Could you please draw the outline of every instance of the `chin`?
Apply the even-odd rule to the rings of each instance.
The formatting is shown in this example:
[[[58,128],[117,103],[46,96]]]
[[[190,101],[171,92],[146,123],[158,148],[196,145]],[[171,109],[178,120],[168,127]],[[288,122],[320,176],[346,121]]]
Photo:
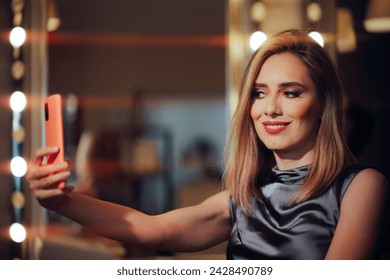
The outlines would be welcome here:
[[[289,147],[287,146],[289,145],[287,145],[283,143],[279,143],[267,141],[263,141],[262,139],[262,142],[265,146],[267,149],[274,151],[279,150],[283,150]]]

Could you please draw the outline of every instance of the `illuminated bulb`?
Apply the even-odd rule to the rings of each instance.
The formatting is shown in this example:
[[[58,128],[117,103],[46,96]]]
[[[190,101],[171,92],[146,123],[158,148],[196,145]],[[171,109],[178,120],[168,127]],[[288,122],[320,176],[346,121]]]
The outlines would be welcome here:
[[[27,101],[24,93],[20,91],[15,91],[11,96],[10,101],[10,105],[11,109],[15,112],[19,112],[23,111],[26,106]]]
[[[309,20],[309,21],[314,22],[318,22],[322,17],[322,11],[321,7],[318,3],[314,2],[311,2],[307,7],[307,16]]]
[[[13,47],[17,48],[23,45],[26,39],[26,34],[25,30],[21,27],[16,27],[12,29],[10,33],[10,42]]]
[[[251,10],[251,14],[252,20],[254,20],[256,22],[261,22],[266,18],[267,10],[265,4],[261,2],[256,2],[252,5]]]
[[[25,175],[27,171],[27,164],[25,160],[22,157],[18,156],[17,156],[12,159],[10,164],[11,172],[15,177],[21,177]]]
[[[25,197],[23,193],[19,191],[16,191],[12,193],[11,197],[11,201],[14,208],[20,209],[24,208],[25,204]]]
[[[264,32],[259,31],[255,31],[251,36],[249,42],[250,48],[254,51],[256,51],[264,42],[267,38],[267,37]]]
[[[25,229],[24,226],[19,223],[15,223],[11,225],[9,230],[10,236],[13,241],[17,243],[19,243],[23,242],[26,238],[27,234]]]
[[[25,129],[21,126],[16,126],[13,128],[12,135],[12,139],[17,143],[22,143],[25,139]]]
[[[314,32],[310,32],[309,35],[312,38],[320,45],[323,47],[324,47],[324,40],[322,36],[319,32],[313,31]]]
[[[47,22],[47,29],[49,32],[57,30],[60,27],[61,23],[61,22],[59,18],[49,18]]]

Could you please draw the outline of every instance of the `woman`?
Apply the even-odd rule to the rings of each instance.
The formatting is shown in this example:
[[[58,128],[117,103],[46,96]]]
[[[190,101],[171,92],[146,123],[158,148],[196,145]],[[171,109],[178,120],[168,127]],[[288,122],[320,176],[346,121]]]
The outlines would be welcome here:
[[[41,205],[83,224],[110,238],[147,247],[170,251],[199,251],[229,239],[226,257],[237,259],[367,259],[375,256],[381,229],[382,216],[387,193],[387,183],[384,177],[374,169],[353,165],[354,159],[346,146],[342,131],[341,89],[338,78],[329,58],[321,47],[303,32],[293,30],[278,34],[269,39],[253,56],[245,76],[238,106],[233,118],[227,146],[226,167],[224,181],[226,190],[215,195],[196,206],[176,210],[157,216],[149,216],[132,209],[94,199],[71,191],[73,187],[67,187],[65,191],[51,188],[56,182],[67,179],[70,175],[68,163],[41,166],[43,157],[56,152],[56,148],[41,149],[37,151],[27,177],[31,188]]]

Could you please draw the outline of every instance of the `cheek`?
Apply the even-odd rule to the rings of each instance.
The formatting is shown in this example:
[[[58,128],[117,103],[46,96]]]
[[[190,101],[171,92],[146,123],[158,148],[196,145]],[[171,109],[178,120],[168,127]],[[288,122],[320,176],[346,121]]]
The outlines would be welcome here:
[[[320,112],[319,107],[316,103],[310,102],[305,103],[307,104],[302,104],[299,106],[290,106],[286,108],[292,108],[287,113],[291,116],[297,119],[307,120],[311,120],[315,121],[319,118]]]
[[[301,107],[297,110],[295,112],[295,119],[298,120],[298,124],[300,128],[301,133],[307,134],[305,133],[311,134],[315,131],[317,130],[319,122],[318,112],[319,112],[315,106],[304,106],[306,107]]]
[[[258,102],[254,101],[252,105],[250,113],[251,117],[254,121],[258,119],[261,115],[261,107]]]

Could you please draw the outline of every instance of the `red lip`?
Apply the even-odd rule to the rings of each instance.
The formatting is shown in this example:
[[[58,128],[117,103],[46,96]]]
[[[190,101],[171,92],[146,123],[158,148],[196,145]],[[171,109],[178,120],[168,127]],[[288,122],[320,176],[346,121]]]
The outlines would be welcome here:
[[[290,122],[272,121],[266,121],[262,123],[266,132],[270,134],[278,134],[285,130],[288,126],[290,123]]]

